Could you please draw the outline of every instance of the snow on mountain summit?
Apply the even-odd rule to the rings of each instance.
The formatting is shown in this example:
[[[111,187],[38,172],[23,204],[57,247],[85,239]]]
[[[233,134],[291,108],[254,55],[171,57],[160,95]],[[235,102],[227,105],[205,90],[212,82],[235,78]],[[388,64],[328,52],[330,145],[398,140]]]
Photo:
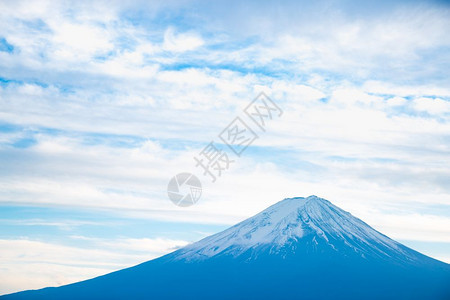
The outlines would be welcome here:
[[[241,222],[226,230],[192,244],[174,253],[175,259],[195,260],[224,255],[238,256],[249,252],[258,255],[258,252],[267,250],[271,253],[277,253],[282,249],[290,248],[294,253],[297,248],[311,248],[307,251],[317,252],[330,251],[345,253],[357,253],[361,256],[393,257],[397,256],[415,260],[415,254],[400,244],[378,232],[362,221],[349,213],[337,207],[327,200],[314,196],[304,197],[287,198],[273,205],[254,216]]]

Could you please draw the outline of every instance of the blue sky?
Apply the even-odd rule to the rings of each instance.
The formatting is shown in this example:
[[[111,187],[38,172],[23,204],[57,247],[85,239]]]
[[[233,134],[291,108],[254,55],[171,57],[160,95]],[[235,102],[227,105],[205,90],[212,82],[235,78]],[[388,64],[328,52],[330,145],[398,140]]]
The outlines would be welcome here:
[[[227,227],[286,197],[316,195],[326,198],[389,236],[436,258],[450,262],[450,22],[450,6],[444,1],[370,1],[363,4],[357,1],[319,1],[312,4],[306,1],[233,1],[213,2],[184,0],[80,3],[75,1],[0,1],[0,293],[68,283],[99,275],[153,258]],[[285,111],[215,184],[210,183],[195,166],[193,158],[231,122],[261,90],[269,96]],[[167,183],[172,176],[182,171],[195,172],[203,182],[202,199],[193,207],[181,208],[173,205],[166,195]]]

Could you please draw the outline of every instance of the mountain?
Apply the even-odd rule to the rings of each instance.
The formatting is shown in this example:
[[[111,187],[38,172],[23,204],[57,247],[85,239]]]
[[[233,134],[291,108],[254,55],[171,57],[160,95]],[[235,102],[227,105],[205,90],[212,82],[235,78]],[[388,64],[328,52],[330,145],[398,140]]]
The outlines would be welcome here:
[[[383,299],[450,299],[450,265],[433,259],[417,252],[381,234],[359,219],[321,198],[311,196],[306,198],[288,198],[275,204],[258,214],[223,231],[161,257],[133,267],[88,280],[60,287],[21,292],[4,296],[0,299],[168,299]]]

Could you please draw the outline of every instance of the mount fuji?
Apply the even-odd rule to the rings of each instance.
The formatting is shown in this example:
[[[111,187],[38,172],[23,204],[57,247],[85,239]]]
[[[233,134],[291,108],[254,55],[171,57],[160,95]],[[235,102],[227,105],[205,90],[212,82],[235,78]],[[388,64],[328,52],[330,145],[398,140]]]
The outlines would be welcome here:
[[[450,299],[450,265],[423,255],[385,236],[362,221],[324,199],[315,196],[284,199],[254,216],[223,231],[161,257],[133,267],[88,280],[60,287],[21,292],[4,296],[0,299],[179,299],[395,299]]]

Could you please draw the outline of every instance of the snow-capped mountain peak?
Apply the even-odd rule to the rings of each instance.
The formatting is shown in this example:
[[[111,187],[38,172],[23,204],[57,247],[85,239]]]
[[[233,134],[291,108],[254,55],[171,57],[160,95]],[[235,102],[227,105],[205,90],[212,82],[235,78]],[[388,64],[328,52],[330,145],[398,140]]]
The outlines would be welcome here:
[[[226,230],[185,247],[174,253],[174,259],[196,260],[204,259],[221,255],[239,256],[245,253],[253,257],[258,256],[259,252],[267,250],[271,253],[277,253],[289,247],[291,252],[299,251],[318,252],[331,251],[343,253],[356,253],[363,257],[369,256],[386,257],[399,256],[414,260],[414,253],[408,253],[407,248],[380,233],[349,213],[335,206],[330,202],[316,196],[310,196],[305,198],[299,197],[285,199],[273,205],[254,216],[241,222]]]

